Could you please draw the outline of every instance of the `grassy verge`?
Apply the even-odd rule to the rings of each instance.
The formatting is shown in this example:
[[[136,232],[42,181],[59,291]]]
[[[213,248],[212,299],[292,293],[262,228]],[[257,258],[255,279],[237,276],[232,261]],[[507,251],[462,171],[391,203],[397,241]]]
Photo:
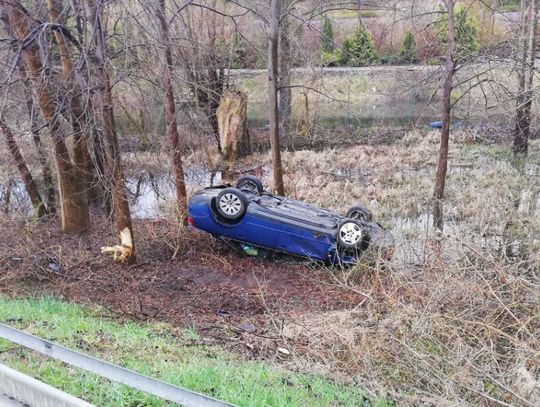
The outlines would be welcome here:
[[[106,310],[72,305],[52,298],[29,299],[25,300],[0,298],[0,321],[63,345],[110,361],[144,374],[243,406],[293,406],[374,405],[385,406],[385,401],[368,401],[364,391],[357,387],[341,385],[319,377],[289,372],[280,368],[257,362],[247,362],[217,349],[199,345],[197,333],[189,330],[178,332],[168,325],[119,322],[108,316]],[[164,401],[45,357],[0,339],[0,362],[99,406],[157,406],[168,405]]]
[[[324,14],[326,16],[333,19],[342,19],[357,18],[359,13],[361,18],[373,18],[378,16],[378,12],[374,10],[333,10]],[[323,17],[318,17],[321,18]]]

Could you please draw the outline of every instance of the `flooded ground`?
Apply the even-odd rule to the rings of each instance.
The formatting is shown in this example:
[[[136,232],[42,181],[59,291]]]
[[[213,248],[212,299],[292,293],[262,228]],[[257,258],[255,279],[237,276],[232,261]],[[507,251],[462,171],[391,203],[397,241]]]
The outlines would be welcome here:
[[[174,212],[175,188],[171,175],[166,173],[156,175],[150,172],[145,172],[135,176],[128,177],[127,182],[132,218],[144,220],[166,219]],[[392,232],[396,242],[395,256],[402,264],[423,265],[431,252],[428,242],[433,241],[433,214],[425,212],[417,216],[396,216],[384,220],[385,226]],[[6,185],[0,185],[0,202],[3,203],[2,209],[6,211],[6,196],[10,194],[9,210],[33,215],[33,208],[21,181],[13,181],[10,188]],[[502,223],[497,231],[481,235],[482,246],[487,250],[498,252],[505,250],[511,255],[518,255],[521,245],[519,240],[507,238]],[[192,167],[186,173],[186,183],[194,190],[217,185],[227,182],[221,170],[213,174],[203,167]],[[532,188],[523,189],[517,205],[517,211],[522,214],[530,214],[540,218],[540,192]],[[467,234],[470,234],[471,225],[464,221],[450,218],[445,221],[444,234],[453,238],[457,242],[463,238],[467,241]],[[339,174],[350,178],[353,182],[359,175],[355,169],[348,169]],[[537,165],[529,165],[525,170],[530,177],[540,172]],[[263,178],[270,177],[268,166],[261,166]],[[460,175],[464,167],[458,166],[451,170]],[[448,249],[448,255],[456,257],[461,254]]]
[[[133,217],[137,219],[155,219],[167,217],[172,211],[176,192],[173,179],[170,174],[163,174],[157,175],[148,172],[135,176],[128,177],[126,183],[129,193],[130,203],[130,207]],[[222,183],[222,174],[220,170],[214,174],[202,167],[197,167],[186,170],[185,177],[186,183],[195,189],[198,189]]]
[[[17,179],[10,179],[5,183],[0,183],[0,210],[6,214],[13,212],[16,212],[33,216],[33,210],[32,205],[23,183]]]
[[[391,155],[395,146],[360,146],[349,149],[328,149],[323,153],[312,151],[285,152],[286,174],[290,197],[342,212],[355,202],[367,205],[378,215],[376,219],[392,232],[396,241],[395,256],[401,264],[423,265],[434,250],[430,245],[434,241],[433,218],[430,212],[431,205],[428,201],[432,186],[424,177],[431,178],[434,161],[426,161],[425,153],[414,147],[408,147],[405,140],[403,146],[396,150],[405,157],[414,158],[413,162],[392,162],[389,168],[382,167],[388,161],[370,162],[370,157]],[[510,257],[519,254],[529,225],[513,222],[508,211],[515,213],[516,218],[540,218],[540,165],[532,160],[520,169],[508,165],[500,167],[499,146],[492,151],[476,146],[472,151],[464,143],[453,153],[455,157],[449,164],[449,187],[456,188],[453,194],[466,192],[475,199],[485,194],[498,194],[487,197],[498,208],[506,208],[499,222],[488,219],[494,216],[477,201],[474,211],[469,200],[452,202],[451,197],[446,205],[444,234],[448,237],[444,256],[454,259],[462,254],[463,244],[474,243],[490,253],[507,253]],[[128,194],[133,218],[141,220],[170,219],[174,214],[175,188],[171,174],[163,170],[163,158],[157,158],[153,164],[135,167],[127,179]],[[271,184],[271,168],[266,154],[242,163],[234,173],[226,174],[221,171],[212,173],[208,167],[200,164],[186,164],[186,182],[190,193],[202,188],[229,182],[233,184],[240,176],[249,173],[262,179],[265,185]],[[0,210],[32,215],[33,210],[22,183],[14,179],[9,183],[0,184]],[[501,183],[489,186],[491,175],[478,184],[476,180],[490,168],[502,177]],[[517,172],[522,174],[521,180],[510,189],[508,184]],[[336,197],[336,191],[345,191],[342,195]],[[502,201],[509,200],[514,203],[509,206]],[[414,205],[402,205],[410,200]],[[342,155],[345,150],[351,155]]]

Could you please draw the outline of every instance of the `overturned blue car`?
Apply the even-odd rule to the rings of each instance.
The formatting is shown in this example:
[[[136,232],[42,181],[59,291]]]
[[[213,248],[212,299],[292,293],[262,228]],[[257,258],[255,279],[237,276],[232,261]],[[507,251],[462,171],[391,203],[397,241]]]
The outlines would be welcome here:
[[[233,243],[249,254],[258,254],[259,250],[284,253],[320,261],[330,264],[356,264],[368,251],[380,253],[385,257],[390,256],[393,249],[393,237],[378,224],[372,221],[372,215],[366,207],[360,205],[350,208],[344,216],[295,200],[265,192],[261,180],[252,176],[246,176],[239,179],[235,187],[228,185],[206,188],[200,191],[190,199],[188,221],[191,226]]]

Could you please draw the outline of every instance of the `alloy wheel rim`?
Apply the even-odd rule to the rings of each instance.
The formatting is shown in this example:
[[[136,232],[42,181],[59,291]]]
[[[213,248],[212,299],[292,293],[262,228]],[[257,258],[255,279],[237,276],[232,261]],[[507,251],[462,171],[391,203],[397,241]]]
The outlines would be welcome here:
[[[362,229],[355,223],[351,222],[347,222],[341,226],[339,232],[341,240],[346,243],[352,245],[357,244],[361,240],[362,236]]]
[[[230,193],[226,193],[220,198],[219,205],[223,212],[229,215],[235,215],[239,213],[241,209],[242,205],[240,199],[237,195]]]

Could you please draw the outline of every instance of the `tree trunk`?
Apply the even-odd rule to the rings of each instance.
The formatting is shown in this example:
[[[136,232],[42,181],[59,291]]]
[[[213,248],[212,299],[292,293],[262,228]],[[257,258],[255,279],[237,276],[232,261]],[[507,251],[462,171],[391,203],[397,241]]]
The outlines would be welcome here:
[[[281,0],[271,0],[271,13],[270,28],[268,50],[268,89],[269,111],[270,136],[272,155],[274,189],[278,195],[284,195],[284,191],[283,172],[281,158],[279,130],[278,88],[278,55],[279,33],[279,23],[281,16]]]
[[[3,211],[6,216],[9,212],[11,202],[11,198],[14,181],[10,176],[7,181],[5,189],[4,200],[3,204],[2,202],[3,207]]]
[[[39,133],[37,118],[38,113],[35,107],[32,92],[32,87],[25,68],[23,59],[19,59],[17,64],[23,88],[27,111],[30,124],[33,141],[36,147],[38,159],[41,167],[44,187],[46,192],[46,206],[48,214],[53,215],[56,213],[56,200],[52,169],[49,164],[48,155]],[[16,36],[11,27],[7,14],[7,9],[3,6],[0,10],[0,18],[3,22],[8,35],[11,40],[14,53],[17,53],[19,49],[16,45]]]
[[[519,63],[518,74],[518,94],[516,98],[516,123],[514,132],[513,151],[515,155],[526,155],[528,151],[528,145],[530,134],[531,115],[533,92],[533,83],[536,53],[537,31],[537,24],[540,0],[522,0],[522,22],[520,44],[522,48],[521,59]]]
[[[161,41],[164,48],[164,61],[163,84],[165,90],[166,102],[167,132],[171,145],[172,149],[173,167],[176,191],[177,206],[181,219],[184,223],[187,219],[187,198],[182,159],[180,140],[177,123],[174,93],[172,82],[172,59],[171,46],[169,38],[169,29],[166,17],[166,9],[165,0],[160,0],[156,12],[159,22]]]
[[[93,166],[93,178],[91,179],[93,190],[90,194],[90,199],[93,203],[101,205],[108,217],[112,217],[112,202],[111,189],[107,182],[106,165],[106,149],[102,134],[100,130],[101,126],[100,112],[94,108],[94,100],[99,98],[95,92],[83,92],[81,96],[81,102],[84,107],[85,117],[85,121],[84,125],[87,131],[87,144]],[[87,33],[88,19],[86,13],[86,8],[81,0],[71,2],[75,16],[78,42],[81,51],[87,51]],[[77,68],[78,78],[81,82],[81,88],[92,89],[98,88],[97,83],[92,83],[92,79],[95,78],[90,61],[89,55],[85,53],[83,56],[83,65]]]
[[[290,29],[289,24],[288,9],[286,9],[281,21],[280,40],[280,46],[281,46],[279,54],[280,60],[279,73],[280,77],[279,102],[279,110],[281,122],[280,125],[280,130],[281,140],[289,146],[289,148],[292,148],[292,143],[290,131],[291,109],[292,98],[290,84],[291,53],[290,38]],[[290,3],[287,0],[285,4]]]
[[[234,162],[239,158],[247,156],[251,153],[250,139],[247,124],[247,104],[248,98],[246,93],[239,91],[229,91],[224,93],[217,111],[217,116],[219,127],[220,143],[224,161]]]
[[[202,34],[194,32],[203,28],[202,26],[195,26],[189,17],[182,21],[187,38],[192,42],[189,50],[184,47],[176,47],[175,50],[178,54],[194,98],[208,120],[210,127],[210,133],[215,140],[220,153],[221,151],[218,122],[216,115],[216,111],[225,88],[225,72],[224,61],[219,47],[216,47],[217,34],[216,29],[217,24],[215,20],[216,14],[210,11],[211,5],[208,10],[209,14],[206,26],[208,30],[208,42],[203,44],[196,40]],[[201,18],[203,18],[203,10],[201,8]],[[216,2],[211,3],[216,7]]]
[[[120,260],[127,263],[135,262],[135,249],[132,224],[119,147],[114,116],[114,105],[112,95],[112,91],[107,64],[108,59],[106,49],[105,35],[103,30],[101,18],[101,7],[96,5],[95,0],[86,0],[87,13],[94,30],[92,37],[97,59],[99,89],[103,124],[103,138],[106,150],[107,171],[108,177],[111,181],[113,208],[116,229],[120,237],[122,246],[129,246],[130,250],[122,254]]]
[[[526,110],[526,86],[527,82],[526,77],[526,69],[529,51],[528,49],[529,43],[529,9],[528,5],[531,0],[521,0],[521,21],[519,45],[521,48],[521,57],[518,63],[519,65],[517,70],[518,78],[518,93],[516,97],[516,120],[514,133],[513,148],[514,154],[524,153],[528,150],[529,122]]]
[[[207,88],[203,91],[206,93],[205,100],[206,98],[207,113],[212,130],[218,141],[218,148],[221,154],[221,149],[219,141],[219,128],[217,116],[217,109],[218,109],[221,97],[224,91],[224,72],[223,68],[213,67],[208,70],[208,78],[203,86]],[[211,49],[215,49],[214,44]],[[217,54],[217,51],[213,52]]]
[[[34,103],[30,81],[29,81],[24,67],[24,63],[21,60],[19,64],[19,69],[23,84],[25,95],[27,111],[30,122],[32,137],[34,144],[35,144],[39,162],[42,170],[43,182],[46,193],[46,205],[48,214],[53,215],[56,213],[56,199],[52,171],[47,157],[47,153],[43,144],[39,131],[37,119],[37,112]]]
[[[54,146],[54,154],[58,177],[62,220],[62,231],[69,233],[76,233],[83,232],[89,229],[90,223],[86,191],[77,167],[72,163],[62,130],[58,121],[57,108],[54,101],[51,81],[42,79],[43,68],[39,49],[35,41],[29,42],[27,36],[31,35],[33,22],[27,15],[22,6],[9,3],[3,3],[7,10],[9,21],[17,40],[24,41],[27,45],[23,51],[23,57],[28,74],[34,83],[38,103],[43,117],[50,131]]]
[[[69,104],[70,120],[73,132],[74,144],[73,150],[74,154],[73,158],[75,166],[79,168],[83,183],[91,202],[95,202],[96,198],[99,193],[93,185],[93,163],[88,148],[86,129],[88,122],[87,114],[83,107],[80,96],[81,92],[77,85],[74,68],[71,60],[69,48],[62,30],[54,29],[54,35],[58,48],[64,76],[64,82],[65,98]],[[62,3],[58,0],[48,0],[50,18],[53,23],[65,26],[65,18],[62,14]]]
[[[37,184],[35,182],[27,166],[13,135],[11,130],[4,121],[0,119],[0,128],[4,134],[7,148],[11,155],[15,163],[37,215],[39,219],[47,214],[46,208],[39,193]]]
[[[445,78],[442,99],[443,109],[442,113],[443,117],[438,161],[434,193],[434,212],[433,220],[435,228],[442,232],[444,224],[443,217],[443,203],[447,170],[449,141],[451,113],[452,106],[451,103],[451,94],[453,87],[453,79],[456,67],[456,64],[454,59],[456,34],[454,10],[455,0],[445,0],[448,16],[448,46],[446,58],[445,73]]]

